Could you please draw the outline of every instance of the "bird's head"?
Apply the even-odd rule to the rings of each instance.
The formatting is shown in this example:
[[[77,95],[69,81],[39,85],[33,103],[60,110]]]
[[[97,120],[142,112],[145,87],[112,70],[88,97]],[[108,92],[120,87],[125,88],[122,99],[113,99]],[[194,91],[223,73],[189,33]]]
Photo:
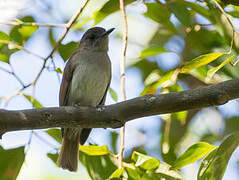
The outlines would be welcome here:
[[[84,50],[99,51],[107,51],[108,49],[108,35],[115,29],[113,28],[112,28],[106,31],[104,28],[100,27],[95,27],[86,31],[81,40],[80,41],[80,45],[79,43],[80,50]]]

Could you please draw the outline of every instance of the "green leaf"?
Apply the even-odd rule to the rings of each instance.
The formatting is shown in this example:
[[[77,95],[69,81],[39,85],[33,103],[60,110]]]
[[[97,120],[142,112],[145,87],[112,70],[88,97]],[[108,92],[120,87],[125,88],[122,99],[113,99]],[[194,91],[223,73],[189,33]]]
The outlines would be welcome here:
[[[123,175],[124,168],[120,168],[122,169],[118,169],[114,171],[108,179],[111,179],[109,180],[114,179],[121,179],[122,173]]]
[[[158,3],[145,3],[145,4],[147,7],[147,11],[144,15],[144,16],[149,18],[156,22],[161,24],[171,31],[171,32],[175,32],[177,31],[172,23],[171,24],[170,18],[171,14],[167,7],[165,5]]]
[[[111,134],[111,143],[113,151],[113,153],[115,153],[116,155],[117,151],[117,141],[119,134],[116,132],[112,131],[110,132]]]
[[[188,27],[191,27],[192,25],[191,19],[191,15],[189,11],[184,4],[179,1],[170,1],[172,2],[168,3],[168,6],[180,22],[184,25]]]
[[[147,170],[151,170],[157,168],[159,166],[160,162],[160,161],[156,159],[146,155],[142,154],[138,152],[134,151],[131,157],[131,159],[135,162],[135,166],[138,167],[140,167]]]
[[[63,71],[59,68],[58,68],[54,70],[58,73],[61,73],[62,75]]]
[[[42,108],[43,107],[36,99],[29,95],[23,94],[24,97],[31,103],[32,103],[33,107],[38,108]]]
[[[228,63],[232,61],[233,60],[235,56],[232,56],[230,57],[224,61],[219,65],[217,67],[213,68],[208,71],[207,76],[210,78],[212,78],[215,73]]]
[[[76,48],[78,44],[78,43],[71,41],[73,42],[70,42],[64,45],[62,44],[60,45],[58,50],[60,55],[63,59],[65,61],[70,58],[70,57]]]
[[[109,15],[119,10],[120,9],[119,2],[118,0],[110,0],[106,2],[101,9],[95,12],[94,11],[93,18],[95,23],[93,24],[95,25],[102,21],[105,18]],[[125,6],[135,1],[136,0],[124,0],[124,2]]]
[[[226,53],[208,53],[210,54],[200,55],[202,56],[197,57],[189,62],[189,63],[181,68],[181,73],[186,73],[192,70],[205,65],[210,63],[211,62],[215,60],[221,56],[225,54]]]
[[[47,153],[47,157],[50,158],[57,166],[57,160],[59,155],[56,153],[57,154]]]
[[[22,147],[17,147],[19,148],[4,150],[1,146],[0,149],[0,176],[2,180],[14,180],[17,178],[18,174],[19,173],[25,158],[24,150],[24,146],[20,146]]]
[[[1,40],[4,40],[9,41],[10,39],[10,37],[5,33],[1,31],[0,32],[0,48],[5,44],[1,43]]]
[[[128,179],[131,180],[139,180],[141,178],[141,174],[145,173],[139,170],[141,169],[137,168],[134,169],[126,167],[125,169],[126,169],[128,175]]]
[[[109,154],[109,151],[107,146],[106,145],[100,146],[94,145],[90,145],[88,146],[80,146],[79,149],[82,153],[83,152],[88,155],[92,156],[96,156],[105,155]]]
[[[53,138],[59,143],[61,144],[62,140],[62,134],[60,129],[52,128],[54,129],[49,129],[45,131],[45,132]]]
[[[163,48],[164,47],[156,46],[151,46],[153,47],[149,47],[143,50],[140,55],[139,58],[143,58],[151,56],[154,56],[159,54],[168,52],[169,51]]]
[[[20,44],[21,45],[23,45],[35,32],[38,28],[38,26],[24,26],[24,23],[32,23],[30,22],[35,22],[34,18],[30,16],[27,16],[21,19],[21,20],[23,23],[23,24],[18,26],[12,27],[14,28],[10,31],[10,35],[11,39],[12,40]]]
[[[217,150],[216,150],[208,155],[202,163],[199,170],[198,175],[198,180],[204,180],[206,179],[211,180],[218,179],[218,180],[222,179],[228,163],[232,154],[239,144],[239,132],[235,132],[237,133],[234,133],[225,140],[222,143]]]
[[[181,1],[181,3],[184,3],[182,4],[190,8],[199,14],[207,18],[208,19],[210,19],[210,14],[209,12],[205,7],[201,6],[198,4],[191,2],[185,1]]]
[[[178,169],[186,165],[193,163],[199,159],[201,158],[208,153],[213,149],[216,147],[216,146],[208,144],[209,143],[204,142],[200,142],[198,143],[197,143],[188,148],[174,163],[172,167],[172,168],[177,169]]]
[[[111,159],[108,155],[98,156],[90,156],[80,152],[79,157],[81,162],[86,168],[91,179],[98,180],[103,180],[108,178],[117,168]]]
[[[175,180],[175,179],[180,180],[184,179],[182,177],[182,176],[179,171],[175,170],[172,170],[170,165],[164,162],[160,162],[159,166],[158,167],[155,171],[155,173],[159,174],[162,177],[168,180],[170,179]]]
[[[111,88],[109,88],[109,92],[111,96],[111,97],[116,103],[118,101],[118,97],[116,92]]]
[[[0,61],[7,63],[9,63],[9,56],[5,54],[0,53]]]
[[[151,94],[155,94],[158,87],[161,86],[164,88],[169,87],[175,84],[175,83],[177,79],[178,73],[179,72],[176,68],[176,70],[174,70],[167,72],[157,81],[149,85],[147,85],[141,94],[142,97],[142,95]],[[153,71],[152,73],[154,73]]]

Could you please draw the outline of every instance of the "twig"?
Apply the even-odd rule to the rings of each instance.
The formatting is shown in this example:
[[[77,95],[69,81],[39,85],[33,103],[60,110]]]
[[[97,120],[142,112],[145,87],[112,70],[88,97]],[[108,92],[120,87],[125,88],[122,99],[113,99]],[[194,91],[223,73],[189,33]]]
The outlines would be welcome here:
[[[56,73],[57,79],[58,77],[58,81],[60,84],[61,80],[59,74],[56,70],[56,66],[53,58],[52,57],[52,62],[51,60],[53,67],[53,68]]]
[[[213,0],[213,1],[222,13],[224,15],[231,26],[232,30],[232,37],[230,47],[230,49],[227,53],[227,54],[231,54],[233,46],[233,44],[235,36],[235,29],[233,24],[230,18],[229,18],[224,10],[216,0]]]
[[[77,19],[83,10],[86,6],[88,4],[89,0],[86,0],[82,7],[78,10],[78,11],[69,21],[66,25],[66,29],[58,41],[55,45],[51,52],[50,53],[44,60],[44,61],[43,65],[41,69],[37,75],[35,79],[32,83],[32,84],[36,84],[36,83],[38,80],[46,65],[48,59],[51,58],[52,58],[53,55],[58,48],[61,43],[72,26],[73,24]]]
[[[6,40],[0,40],[0,43],[5,44],[12,45],[14,48],[25,51],[26,52],[29,54],[33,55],[41,59],[45,59],[43,57],[28,50],[22,46],[14,42]]]
[[[119,0],[120,2],[120,8],[122,13],[124,25],[123,40],[123,49],[121,65],[121,86],[122,100],[125,101],[126,99],[125,81],[125,72],[126,56],[127,44],[128,34],[128,30],[127,19],[125,10],[124,1],[123,0]],[[118,168],[121,169],[123,165],[122,160],[123,160],[123,156],[125,145],[124,140],[125,142],[125,124],[120,130],[120,141],[119,152],[118,157],[119,155],[118,162]]]
[[[0,24],[13,26],[17,26],[21,25],[26,26],[35,26],[50,27],[66,27],[67,24],[46,24],[40,23],[30,22],[26,22],[18,21],[12,22],[0,21]]]

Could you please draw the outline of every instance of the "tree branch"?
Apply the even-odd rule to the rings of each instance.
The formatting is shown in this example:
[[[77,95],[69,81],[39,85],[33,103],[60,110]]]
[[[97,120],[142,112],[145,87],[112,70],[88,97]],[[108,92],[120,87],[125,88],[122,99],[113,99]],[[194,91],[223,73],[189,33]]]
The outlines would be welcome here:
[[[95,107],[56,107],[36,109],[20,110],[18,111],[0,110],[0,132],[4,132],[17,130],[38,129],[56,127],[74,127],[79,125],[83,128],[108,128],[106,127],[116,128],[122,126],[125,122],[142,117],[176,112],[185,110],[196,109],[218,105],[224,104],[230,100],[239,98],[239,79],[234,79],[217,84],[196,89],[159,95],[148,95],[136,98],[119,103],[111,105],[94,108]]]

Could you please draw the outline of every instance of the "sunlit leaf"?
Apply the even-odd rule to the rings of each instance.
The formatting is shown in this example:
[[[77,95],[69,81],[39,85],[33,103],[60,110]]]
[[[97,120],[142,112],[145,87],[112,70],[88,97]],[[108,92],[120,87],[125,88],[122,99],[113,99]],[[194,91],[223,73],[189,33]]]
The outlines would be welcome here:
[[[45,132],[53,138],[59,143],[63,142],[62,141],[62,134],[60,129],[52,128],[54,129],[49,129],[45,131]]]
[[[109,92],[111,96],[111,97],[116,103],[118,101],[118,97],[116,92],[111,88],[109,88]]]
[[[57,166],[57,160],[59,155],[56,153],[57,154],[47,153],[47,157],[50,158]]]
[[[64,45],[65,44],[62,44],[60,45],[58,51],[59,49],[59,54],[60,54],[64,61],[68,60],[69,58],[72,54],[76,48],[78,44],[78,43],[71,41],[73,42],[70,42]]]
[[[63,71],[59,68],[58,68],[54,70],[58,73],[61,73],[62,75]]]
[[[181,68],[181,73],[186,73],[201,66],[208,64],[213,61],[220,57],[221,56],[225,54],[223,53],[211,53],[203,55],[202,55],[198,57],[197,57],[189,62],[189,63]]]
[[[113,13],[117,11],[117,9],[118,11],[120,7],[119,5],[119,1],[117,0],[110,0],[106,2],[101,9],[95,12],[94,13],[93,18],[95,22],[95,25],[102,21],[104,18]],[[124,4],[126,5],[131,3],[135,1],[136,0],[124,0]]]
[[[18,174],[19,173],[25,158],[24,150],[24,146],[20,146],[22,147],[17,147],[19,148],[4,150],[1,146],[0,149],[0,176],[2,180],[14,180],[17,178]]]
[[[144,173],[138,169],[140,168],[136,168],[134,169],[126,167],[125,170],[126,168],[127,173],[129,178],[127,179],[132,180],[139,180],[140,179],[142,174]]]
[[[142,154],[138,152],[134,151],[132,154],[131,159],[135,162],[135,166],[138,167],[140,167],[144,169],[149,170],[154,169],[158,167],[160,163],[160,161],[156,159],[146,155]]]
[[[23,94],[24,97],[31,103],[32,103],[33,107],[38,108],[42,108],[43,107],[36,99],[29,95]]]
[[[28,26],[21,25],[13,27],[11,31],[10,30],[10,34],[11,40],[12,40],[20,44],[21,45],[25,43],[36,31],[38,28],[38,26]],[[21,19],[22,22],[27,23],[31,22],[35,22],[34,18],[30,16],[26,16]]]
[[[183,179],[182,176],[178,170],[174,170],[170,168],[172,167],[168,164],[164,162],[160,162],[159,166],[158,167],[155,171],[155,173],[156,173],[162,176],[162,177],[167,179],[168,180],[168,179],[181,180]]]
[[[210,78],[212,78],[213,75],[224,66],[228,63],[232,61],[235,56],[232,56],[230,57],[224,61],[219,65],[217,67],[213,68],[208,71],[207,76]]]
[[[120,168],[122,169],[118,169],[114,171],[108,179],[111,179],[109,180],[114,179],[120,179],[123,173],[124,169],[125,168]]]
[[[169,51],[163,48],[164,47],[156,46],[151,46],[153,47],[149,47],[143,50],[142,51],[139,57],[139,58],[143,58],[151,56],[153,56],[163,53],[167,52]]]
[[[111,137],[110,135],[111,139],[111,143],[113,151],[113,153],[116,153],[117,151],[117,141],[119,134],[117,132],[111,131]]]
[[[0,49],[4,44],[5,43],[1,43],[1,40],[5,40],[9,41],[10,39],[10,37],[5,33],[1,31],[0,32]]]
[[[211,145],[205,142],[201,142],[197,143],[188,148],[174,163],[172,167],[172,168],[177,169],[178,169],[189,164],[193,163],[201,158],[211,151],[211,150],[215,148],[215,146],[213,145]]]
[[[96,156],[105,155],[109,154],[109,151],[107,146],[106,145],[100,146],[94,145],[90,145],[88,146],[80,146],[79,149],[82,153],[83,152],[88,155],[92,156]]]
[[[232,154],[239,144],[239,132],[235,132],[237,133],[234,133],[225,140],[222,143],[217,150],[208,155],[202,163],[199,170],[198,175],[198,180],[203,180],[207,179],[210,180],[219,179],[217,180],[222,179],[228,163]]]

